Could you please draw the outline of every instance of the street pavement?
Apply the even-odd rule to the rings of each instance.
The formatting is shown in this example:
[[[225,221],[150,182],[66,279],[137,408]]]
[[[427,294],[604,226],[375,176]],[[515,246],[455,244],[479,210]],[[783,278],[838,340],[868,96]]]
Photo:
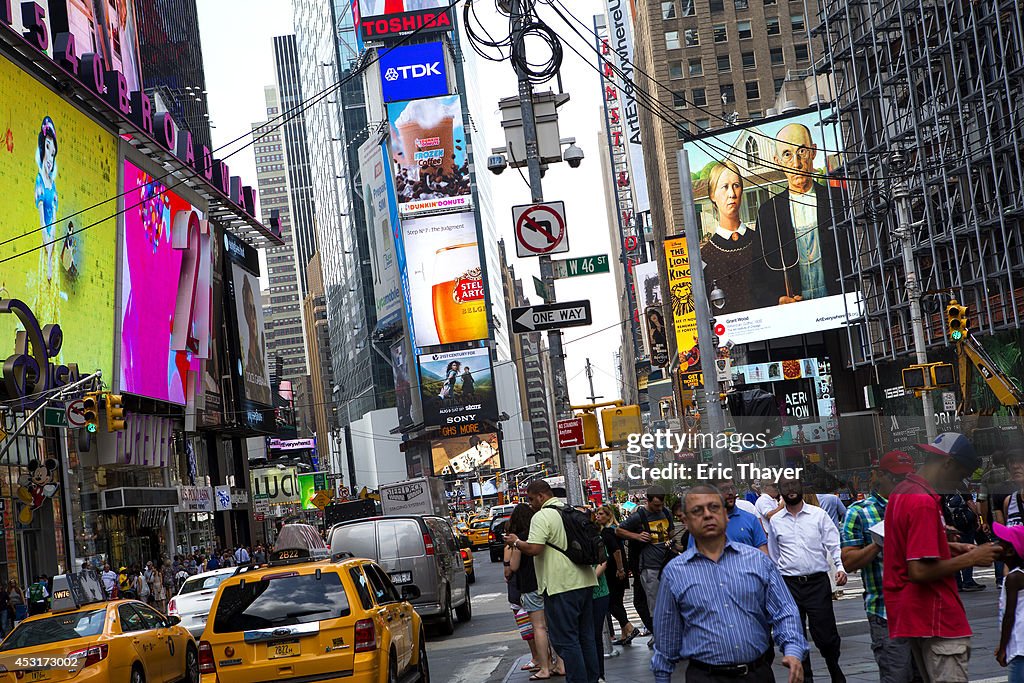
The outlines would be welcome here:
[[[458,625],[455,635],[445,638],[429,637],[428,650],[433,680],[445,683],[526,683],[530,673],[518,670],[529,660],[528,647],[519,637],[505,597],[505,588],[500,563],[490,563],[486,551],[475,553],[477,582],[473,587],[474,618],[468,625]],[[994,683],[1007,681],[1006,670],[999,667],[993,656],[998,637],[998,594],[994,588],[993,570],[989,568],[975,571],[976,579],[988,587],[985,591],[961,595],[974,631],[970,672],[972,683]],[[874,683],[878,681],[877,669],[870,648],[870,637],[863,607],[860,575],[851,578],[842,598],[835,603],[836,617],[843,643],[841,663],[849,683]],[[607,682],[653,680],[649,669],[650,655],[646,638],[636,638],[631,646],[613,648],[618,654],[605,660]],[[818,681],[828,681],[827,670],[812,644],[812,664]],[[787,668],[776,665],[776,678],[780,683],[787,680]],[[685,664],[678,667],[674,680],[684,681]],[[629,604],[631,597],[627,592],[627,608],[635,624],[640,624]]]

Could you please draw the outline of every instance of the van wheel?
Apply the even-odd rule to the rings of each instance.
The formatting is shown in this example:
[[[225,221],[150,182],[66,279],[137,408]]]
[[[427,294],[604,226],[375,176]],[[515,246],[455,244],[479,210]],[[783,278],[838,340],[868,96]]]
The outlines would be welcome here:
[[[420,683],[430,683],[429,665],[428,663],[426,646],[425,641],[425,635],[421,629],[419,637],[419,651],[417,665],[417,670],[419,674]]]
[[[468,586],[467,586],[465,603],[455,609],[456,616],[459,623],[466,623],[470,621],[472,617],[472,611],[471,598]]]
[[[145,676],[141,667],[141,665],[137,664],[132,667],[130,678],[130,683],[145,683]]]
[[[455,627],[452,613],[451,596],[450,587],[446,591],[446,595],[442,610],[441,618],[438,622],[437,628],[439,635],[448,636],[454,633]]]

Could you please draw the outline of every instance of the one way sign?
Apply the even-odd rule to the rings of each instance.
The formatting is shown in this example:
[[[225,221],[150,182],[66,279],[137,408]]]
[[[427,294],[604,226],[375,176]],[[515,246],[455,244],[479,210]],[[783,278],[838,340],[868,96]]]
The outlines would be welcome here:
[[[592,325],[590,301],[584,300],[544,305],[515,308],[511,310],[512,328],[513,332],[520,334],[553,329]]]

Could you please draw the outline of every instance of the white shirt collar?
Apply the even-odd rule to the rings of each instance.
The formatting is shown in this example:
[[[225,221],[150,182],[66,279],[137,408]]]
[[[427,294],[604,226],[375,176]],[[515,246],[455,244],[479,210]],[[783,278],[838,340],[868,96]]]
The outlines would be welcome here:
[[[735,233],[742,237],[745,235],[748,230],[754,230],[742,222],[741,223],[736,231],[730,231],[718,226],[715,231],[718,236],[729,241],[734,233]]]

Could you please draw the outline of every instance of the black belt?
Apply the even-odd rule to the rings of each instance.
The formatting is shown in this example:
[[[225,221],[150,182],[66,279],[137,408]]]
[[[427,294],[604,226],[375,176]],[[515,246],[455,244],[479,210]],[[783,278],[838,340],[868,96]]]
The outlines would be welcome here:
[[[784,575],[783,577],[785,581],[793,581],[799,583],[806,583],[828,577],[828,574],[824,572],[820,572],[807,575],[795,576]]]
[[[689,666],[717,675],[729,677],[742,677],[764,665],[769,664],[773,659],[773,650],[770,648],[755,660],[749,663],[732,665],[715,665],[709,664],[693,659],[689,659]]]

